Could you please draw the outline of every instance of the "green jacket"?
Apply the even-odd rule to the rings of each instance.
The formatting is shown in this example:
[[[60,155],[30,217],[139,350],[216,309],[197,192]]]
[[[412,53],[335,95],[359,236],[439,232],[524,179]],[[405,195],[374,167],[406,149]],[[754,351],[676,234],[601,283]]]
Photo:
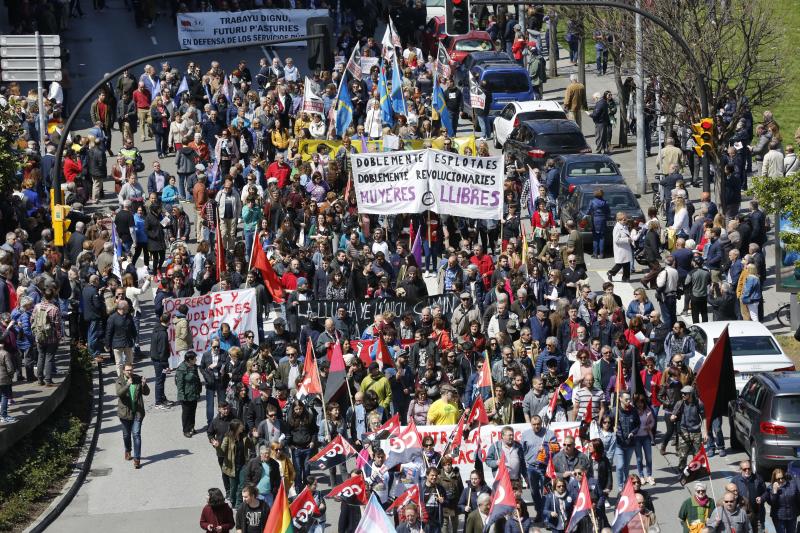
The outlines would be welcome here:
[[[121,374],[116,383],[116,392],[118,399],[117,410],[119,418],[125,420],[133,420],[137,414],[141,420],[145,417],[145,412],[143,396],[149,395],[150,390],[146,382],[139,375],[134,375],[133,380],[134,392],[132,398],[126,377]]]
[[[222,459],[221,472],[230,477],[238,477],[238,469],[244,466],[244,464],[240,465],[236,465],[236,455],[237,447],[244,446],[244,456],[245,464],[255,454],[255,440],[250,436],[244,436],[240,441],[236,442],[231,439],[226,435],[223,439],[218,452]]]
[[[184,360],[178,367],[175,374],[175,378],[177,389],[177,401],[197,401],[200,397],[202,385],[197,365],[192,365],[190,368]]]

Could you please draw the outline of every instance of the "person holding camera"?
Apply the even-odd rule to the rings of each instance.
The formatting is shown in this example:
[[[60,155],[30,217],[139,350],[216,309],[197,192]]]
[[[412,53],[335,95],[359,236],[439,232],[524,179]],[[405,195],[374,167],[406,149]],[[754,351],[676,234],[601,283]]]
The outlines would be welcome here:
[[[141,427],[145,414],[143,396],[149,395],[150,391],[149,387],[142,376],[134,373],[132,362],[125,362],[123,370],[116,383],[116,393],[118,398],[117,411],[123,430],[123,440],[125,448],[125,460],[133,460],[134,468],[139,470],[141,455]]]

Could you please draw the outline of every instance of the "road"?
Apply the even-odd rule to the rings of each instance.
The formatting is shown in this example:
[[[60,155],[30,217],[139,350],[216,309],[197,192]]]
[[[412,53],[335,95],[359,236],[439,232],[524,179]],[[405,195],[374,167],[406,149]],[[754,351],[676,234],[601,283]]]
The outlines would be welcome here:
[[[164,411],[154,410],[152,394],[145,402],[147,415],[142,428],[143,454],[141,470],[134,470],[131,463],[124,461],[121,427],[117,418],[112,369],[108,366],[105,370],[103,424],[90,475],[74,500],[52,527],[53,531],[64,533],[113,530],[118,533],[149,531],[189,532],[198,530],[199,517],[208,487],[222,487],[220,475],[214,452],[203,435],[185,439],[180,428],[180,408]],[[177,46],[174,27],[168,19],[160,18],[152,29],[133,27],[132,15],[125,10],[121,0],[111,0],[105,13],[94,13],[88,5],[86,19],[72,19],[71,35],[66,42],[71,51],[73,88],[69,98],[73,101],[100,76],[114,66],[147,53],[170,50]],[[677,484],[676,474],[669,465],[677,460],[674,455],[664,457],[654,453],[656,486],[649,489],[655,500],[659,525],[663,531],[677,531],[679,526],[676,511],[688,493]],[[743,453],[711,458],[715,493],[721,496],[725,479],[731,475]],[[260,48],[214,55],[228,71],[239,58],[246,58],[252,70],[264,53]],[[632,149],[616,151],[613,157],[620,165],[630,185],[635,188],[635,156]],[[600,287],[613,261],[607,259],[589,261],[589,276],[593,287]],[[547,82],[546,97],[560,99],[571,68],[560,63],[560,78]],[[766,292],[766,310],[770,327],[776,325],[773,314],[779,305],[788,301],[788,295],[777,294],[771,286]],[[153,322],[152,305],[148,302],[143,311],[141,347],[144,354],[149,354],[149,336]],[[600,79],[590,70],[587,76],[588,94],[613,87],[613,79],[609,76]],[[616,291],[626,303],[631,299],[641,273],[633,275],[633,283],[616,283]],[[137,362],[137,371],[146,377],[152,388],[153,372],[146,356]],[[140,145],[148,170],[155,157],[153,141]],[[293,48],[281,49],[294,57],[298,65],[305,64],[304,49]],[[167,381],[167,397],[175,399],[175,382],[170,377]],[[204,407],[202,400],[198,408],[198,428],[203,428]],[[335,524],[337,505],[330,501],[328,517]],[[206,66],[212,58],[202,53],[193,59]],[[174,162],[168,159],[161,162],[166,171],[175,172]],[[774,253],[767,255],[770,272],[774,272]],[[119,149],[119,133],[114,136],[114,150]],[[584,124],[585,133],[590,137],[591,124]],[[645,210],[650,197],[642,197],[641,201]],[[689,195],[696,198],[700,191],[692,190]],[[105,191],[114,190],[109,180]],[[648,165],[654,165],[655,158],[649,158]],[[112,203],[106,199],[103,208]]]

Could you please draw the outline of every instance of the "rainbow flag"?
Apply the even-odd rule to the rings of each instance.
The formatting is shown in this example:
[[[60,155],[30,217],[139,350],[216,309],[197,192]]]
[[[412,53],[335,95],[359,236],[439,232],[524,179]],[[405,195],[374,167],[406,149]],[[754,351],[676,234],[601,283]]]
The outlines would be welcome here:
[[[571,400],[574,384],[572,376],[568,376],[570,377],[560,385],[559,390],[560,394],[564,397],[565,400],[569,401]]]
[[[294,533],[294,529],[292,524],[290,512],[290,507],[284,485],[282,480],[277,494],[264,529],[264,533]]]

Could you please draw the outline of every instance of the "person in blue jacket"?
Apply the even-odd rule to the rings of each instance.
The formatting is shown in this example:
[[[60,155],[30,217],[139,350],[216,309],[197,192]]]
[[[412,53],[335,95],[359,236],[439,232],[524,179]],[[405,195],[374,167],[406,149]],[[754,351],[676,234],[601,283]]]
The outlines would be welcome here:
[[[597,189],[594,193],[594,197],[591,201],[586,216],[592,218],[593,258],[603,258],[605,247],[605,234],[607,222],[611,215],[609,204],[604,199],[604,193],[602,189]]]
[[[774,524],[776,533],[796,533],[799,512],[800,490],[797,480],[789,478],[784,470],[776,468],[773,472],[765,494],[766,501],[770,506],[770,515]]]
[[[568,525],[571,516],[574,503],[573,498],[567,491],[567,483],[565,479],[559,478],[553,482],[553,491],[546,496],[544,504],[543,515],[544,522],[551,532],[556,533],[563,533]]]

